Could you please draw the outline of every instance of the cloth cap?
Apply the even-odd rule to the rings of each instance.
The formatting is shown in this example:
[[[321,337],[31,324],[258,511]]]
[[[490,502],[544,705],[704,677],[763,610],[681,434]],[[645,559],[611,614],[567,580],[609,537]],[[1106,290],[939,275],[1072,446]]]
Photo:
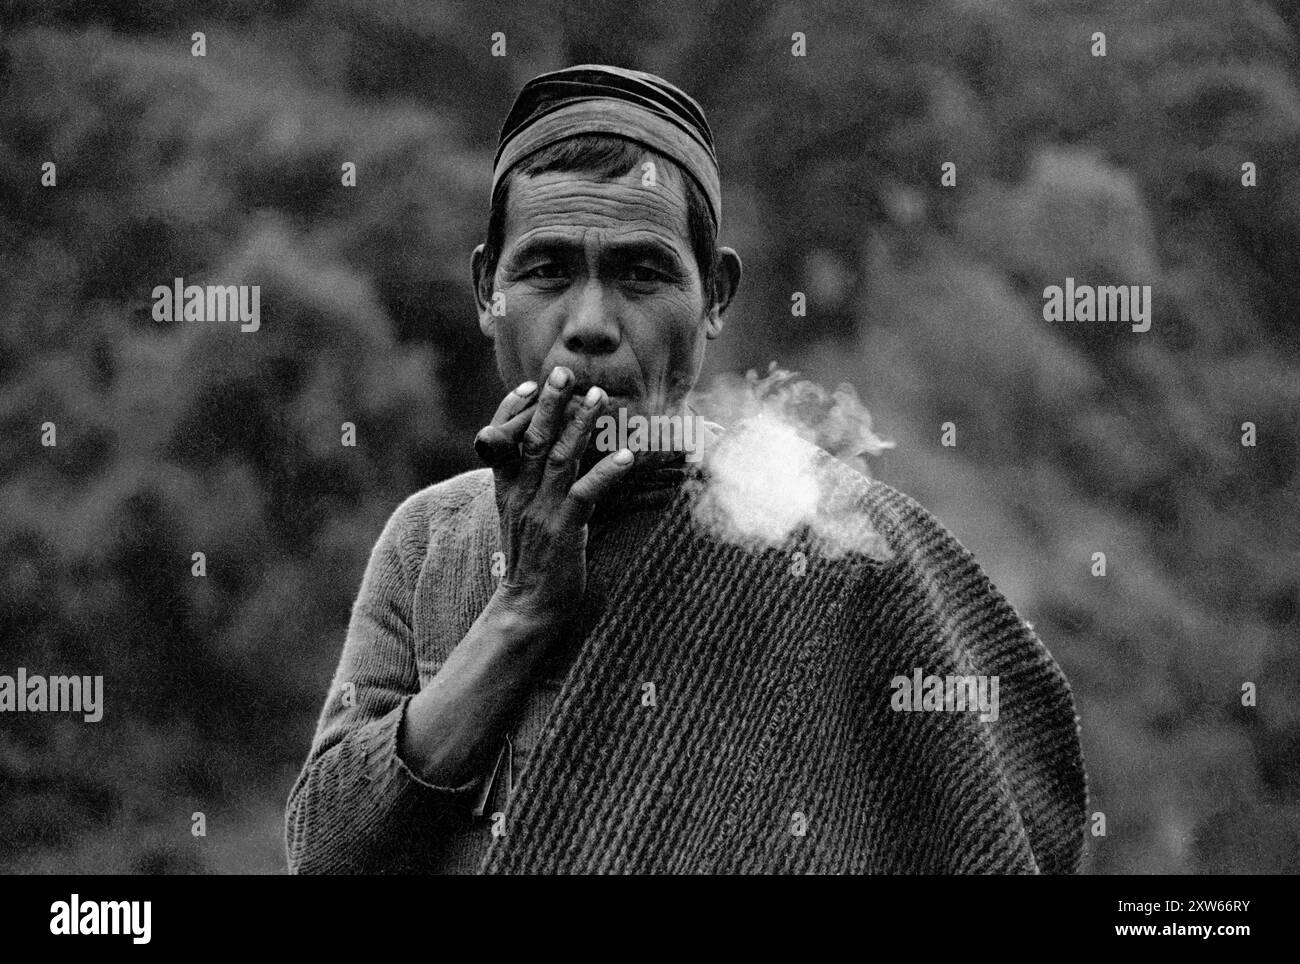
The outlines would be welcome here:
[[[700,186],[708,202],[715,227],[720,226],[721,198],[718,164],[711,130],[698,103],[678,88],[653,74],[605,65],[586,64],[536,76],[523,86],[502,128],[493,168],[492,192],[511,169],[536,151],[568,138],[592,134],[608,134],[634,141],[677,162]]]

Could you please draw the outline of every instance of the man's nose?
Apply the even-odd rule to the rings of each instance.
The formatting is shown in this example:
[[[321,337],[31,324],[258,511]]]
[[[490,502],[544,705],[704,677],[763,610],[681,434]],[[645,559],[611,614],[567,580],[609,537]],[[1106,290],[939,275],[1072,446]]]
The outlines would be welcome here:
[[[615,352],[620,342],[620,329],[616,309],[616,299],[609,297],[603,284],[598,279],[591,279],[573,291],[573,297],[561,336],[564,347],[574,354],[598,355]]]

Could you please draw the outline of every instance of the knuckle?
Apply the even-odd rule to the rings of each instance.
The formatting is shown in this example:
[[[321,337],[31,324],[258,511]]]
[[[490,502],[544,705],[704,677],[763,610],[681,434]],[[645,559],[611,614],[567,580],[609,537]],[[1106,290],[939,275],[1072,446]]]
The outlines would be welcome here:
[[[523,443],[523,450],[525,455],[531,458],[535,458],[539,457],[547,451],[548,443],[542,434],[531,427],[526,434]]]

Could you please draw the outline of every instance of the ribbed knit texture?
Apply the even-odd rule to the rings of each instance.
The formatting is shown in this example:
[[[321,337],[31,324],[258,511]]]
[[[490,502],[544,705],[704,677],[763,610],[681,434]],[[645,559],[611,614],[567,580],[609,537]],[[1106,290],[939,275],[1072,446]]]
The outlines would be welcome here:
[[[609,603],[609,590],[636,549],[652,534],[659,514],[672,502],[676,490],[688,475],[684,468],[664,468],[630,475],[610,492],[589,523],[587,550],[587,586],[580,613],[563,634],[542,666],[511,734],[510,768],[503,760],[482,817],[464,816],[446,821],[445,842],[429,869],[440,873],[459,874],[477,873],[491,841],[494,815],[507,806],[513,786],[516,791],[539,742],[550,713],[583,640]]]
[[[504,835],[489,837],[481,869],[487,872],[813,872],[938,873],[1074,872],[1082,854],[1087,792],[1074,705],[1067,682],[1050,655],[953,536],[909,497],[843,468],[838,498],[860,507],[895,553],[884,564],[859,555],[831,560],[802,535],[779,549],[750,550],[719,541],[693,525],[684,488],[653,519],[651,530],[615,553],[619,563],[537,735],[532,757],[505,809]],[[295,872],[432,871],[454,866],[474,794],[429,788],[410,773],[395,754],[403,705],[434,675],[496,588],[490,565],[498,540],[491,474],[479,470],[412,495],[395,513],[371,555],[339,667],[306,765],[290,796],[286,820],[289,866]],[[926,674],[999,676],[1000,718],[986,724],[973,712],[894,712],[890,679],[919,668]],[[655,683],[656,706],[642,705],[645,682]],[[340,698],[346,681],[356,685],[355,706]],[[802,576],[791,563],[797,550],[808,560]]]

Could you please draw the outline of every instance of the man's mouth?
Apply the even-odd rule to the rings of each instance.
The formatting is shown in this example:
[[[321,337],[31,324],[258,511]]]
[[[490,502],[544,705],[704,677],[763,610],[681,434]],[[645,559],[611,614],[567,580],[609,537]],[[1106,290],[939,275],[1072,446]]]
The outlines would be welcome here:
[[[624,386],[616,381],[603,380],[598,377],[579,375],[575,379],[572,398],[581,401],[592,386],[598,386],[610,400],[627,400],[630,396]]]
[[[571,417],[584,403],[585,396],[590,388],[591,384],[577,384],[566,406],[566,414]],[[613,409],[627,403],[627,397],[621,394],[610,391],[603,386],[599,386],[605,394],[607,407]]]

